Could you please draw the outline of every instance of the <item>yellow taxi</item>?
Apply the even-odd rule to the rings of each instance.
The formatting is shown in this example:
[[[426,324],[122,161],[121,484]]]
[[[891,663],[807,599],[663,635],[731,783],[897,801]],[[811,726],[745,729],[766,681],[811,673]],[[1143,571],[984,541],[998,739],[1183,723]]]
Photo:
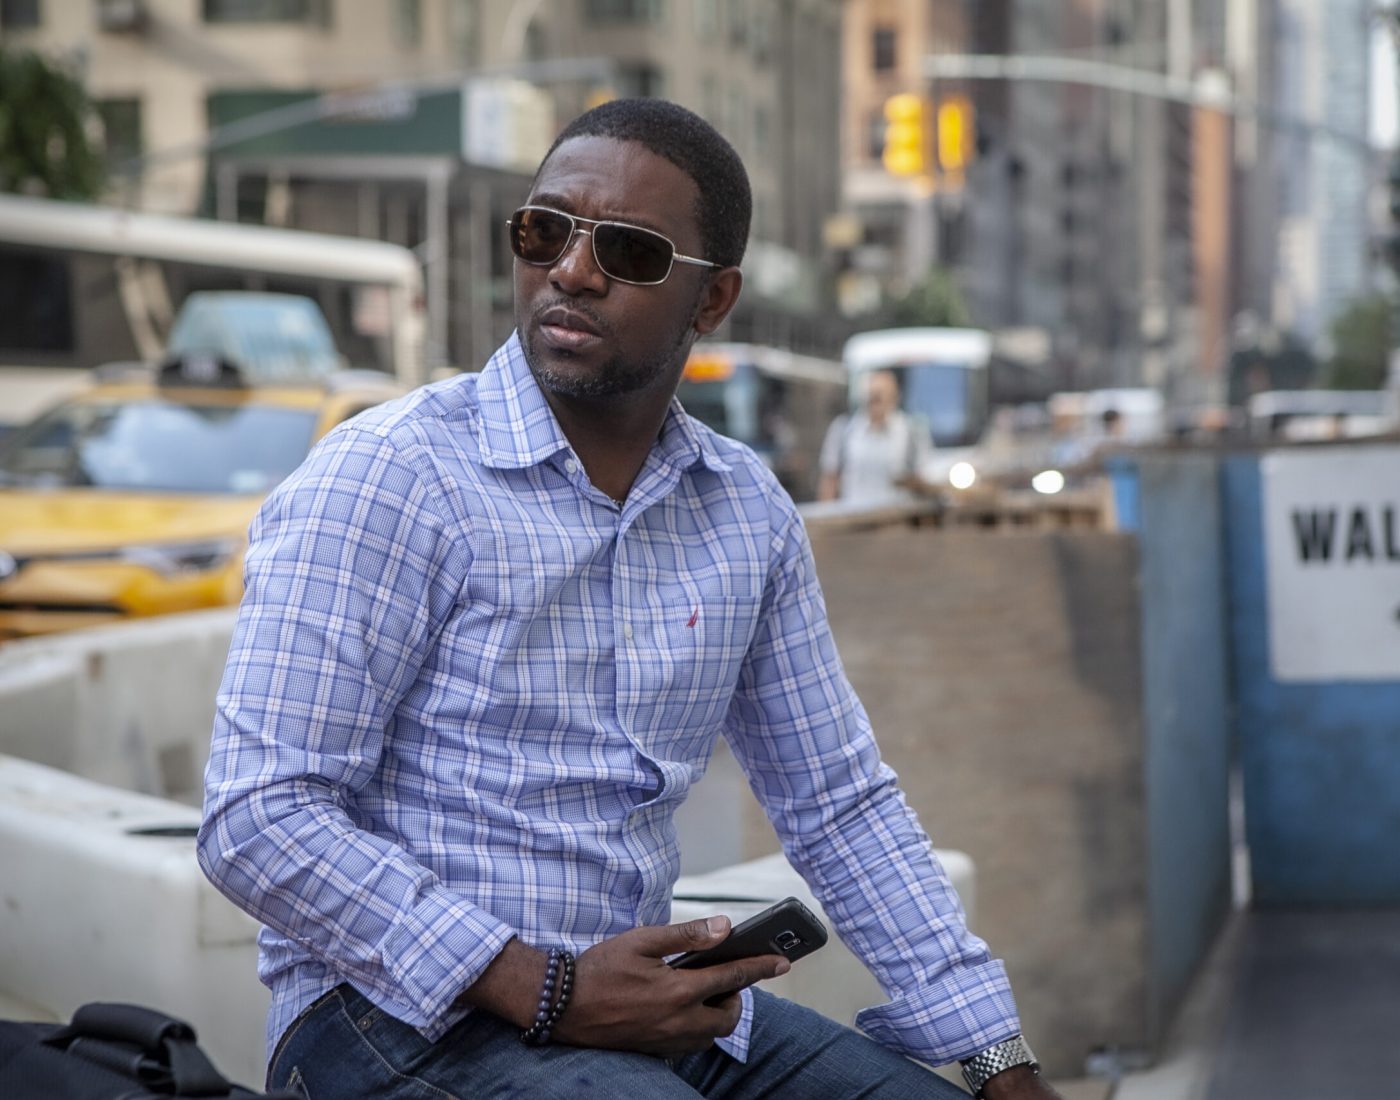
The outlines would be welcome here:
[[[228,361],[193,353],[158,367],[122,363],[98,369],[90,387],[0,439],[0,640],[107,623],[133,617],[235,604],[242,593],[241,571],[248,524],[267,493],[298,466],[315,440],[341,421],[407,391],[405,386],[378,372],[341,370],[296,384],[250,385]]]

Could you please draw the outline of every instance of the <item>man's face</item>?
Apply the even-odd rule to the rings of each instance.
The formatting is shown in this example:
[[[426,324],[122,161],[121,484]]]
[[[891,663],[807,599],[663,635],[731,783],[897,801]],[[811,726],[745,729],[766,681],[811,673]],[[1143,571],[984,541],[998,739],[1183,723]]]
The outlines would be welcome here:
[[[899,394],[897,381],[892,374],[884,371],[871,372],[867,380],[866,399],[866,410],[869,417],[878,424],[897,407]]]
[[[610,279],[597,267],[589,235],[577,233],[561,258],[548,267],[514,262],[515,319],[531,371],[547,392],[575,398],[610,398],[676,384],[694,335],[714,329],[727,309],[712,317],[711,269],[676,262],[665,283],[640,287]],[[585,218],[624,222],[654,230],[673,240],[679,254],[704,258],[695,211],[698,189],[684,171],[637,143],[583,136],[563,143],[542,167],[528,202]]]

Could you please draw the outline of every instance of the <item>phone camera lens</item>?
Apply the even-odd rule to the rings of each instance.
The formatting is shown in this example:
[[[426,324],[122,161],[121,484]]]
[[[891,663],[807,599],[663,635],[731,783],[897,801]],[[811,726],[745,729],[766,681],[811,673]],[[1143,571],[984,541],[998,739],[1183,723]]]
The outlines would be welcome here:
[[[775,941],[781,950],[785,952],[791,951],[801,944],[801,937],[790,930],[786,930],[778,934]]]

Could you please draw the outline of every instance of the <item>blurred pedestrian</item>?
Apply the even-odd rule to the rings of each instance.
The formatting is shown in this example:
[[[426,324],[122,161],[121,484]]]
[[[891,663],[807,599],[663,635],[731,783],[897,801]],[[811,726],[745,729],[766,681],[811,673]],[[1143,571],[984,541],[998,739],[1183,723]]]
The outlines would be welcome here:
[[[891,370],[871,370],[864,378],[864,400],[858,412],[838,416],[828,428],[819,459],[821,475],[818,492],[819,500],[838,500],[872,504],[881,504],[912,499],[915,491],[924,486],[918,474],[931,451],[931,434],[924,419],[902,411],[899,381]]]
[[[834,650],[802,520],[759,457],[686,416],[674,397],[692,341],[719,326],[738,299],[751,204],[747,175],[733,148],[697,115],[661,100],[613,100],[565,126],[534,178],[528,203],[511,218],[517,330],[480,371],[432,384],[336,428],[259,512],[246,558],[247,588],[219,697],[198,858],[218,888],[262,921],[260,973],[271,989],[269,1083],[324,1100],[395,1095],[565,1097],[938,1097],[962,1094],[918,1063],[966,1060],[965,1074],[993,1100],[1053,1098],[1023,1041],[1004,967],[968,929],[950,882],[886,766]],[[794,864],[892,999],[860,1014],[861,1033],[749,986],[789,968],[778,954],[686,971],[665,965],[670,955],[719,943],[730,929],[726,917],[667,925],[679,861],[673,816],[722,734],[733,748]]]

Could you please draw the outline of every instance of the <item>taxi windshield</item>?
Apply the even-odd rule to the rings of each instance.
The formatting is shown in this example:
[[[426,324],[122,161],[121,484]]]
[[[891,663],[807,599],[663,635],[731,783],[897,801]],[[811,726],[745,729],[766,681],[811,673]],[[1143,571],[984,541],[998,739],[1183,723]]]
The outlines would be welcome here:
[[[315,424],[314,412],[246,403],[205,405],[153,400],[117,403],[75,402],[63,404],[0,441],[0,485],[36,487],[81,487],[111,490],[226,494],[265,493],[293,471],[309,451]]]

